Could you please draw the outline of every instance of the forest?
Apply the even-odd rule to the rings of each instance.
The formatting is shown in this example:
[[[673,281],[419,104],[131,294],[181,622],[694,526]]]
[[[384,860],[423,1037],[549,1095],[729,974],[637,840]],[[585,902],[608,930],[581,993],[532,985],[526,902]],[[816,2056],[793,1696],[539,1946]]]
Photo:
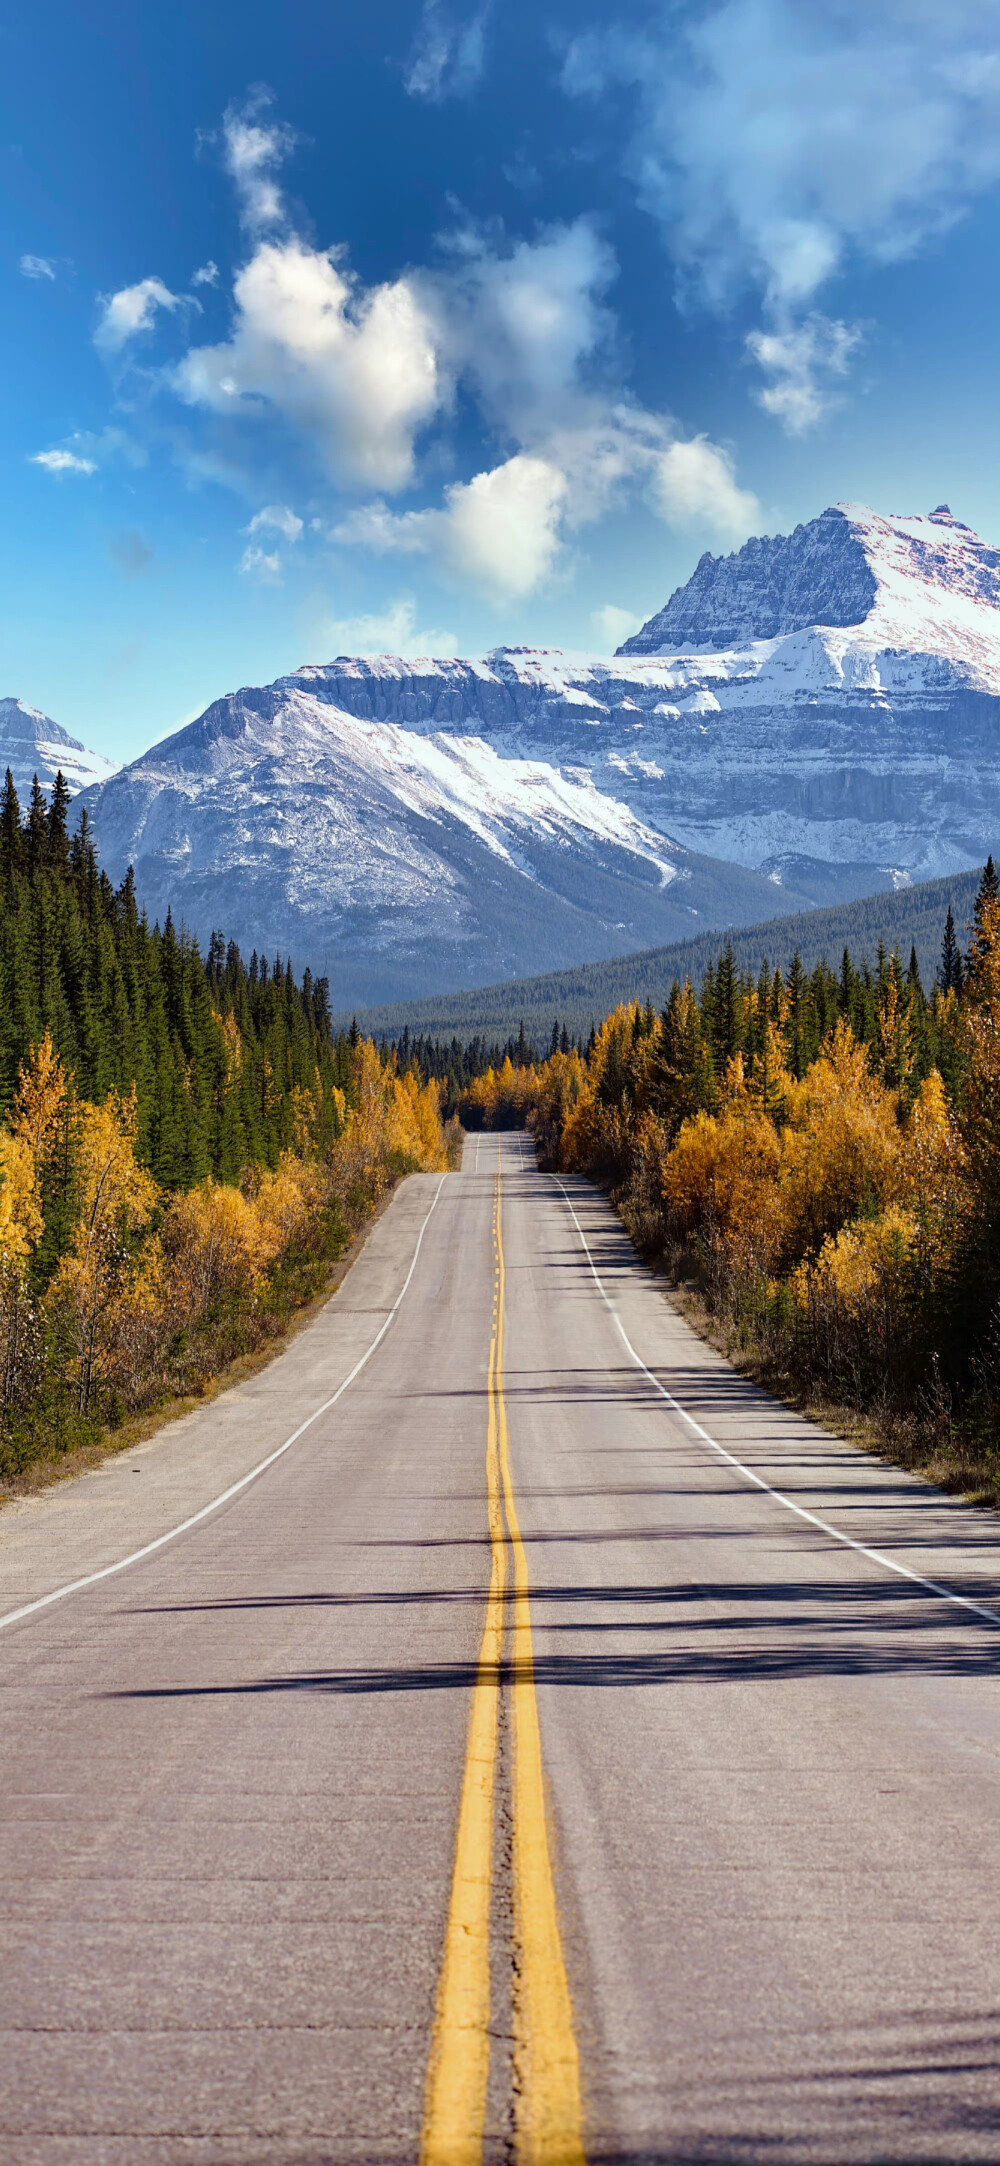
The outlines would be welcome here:
[[[84,811],[70,836],[68,792],[58,776],[49,800],[36,782],[23,813],[8,769],[0,812],[0,1476],[19,1476],[34,1459],[85,1448],[129,1417],[207,1388],[224,1365],[255,1352],[323,1285],[333,1262],[400,1173],[446,1167],[456,1148],[457,1128],[444,1129],[439,1084],[405,1071],[355,1030],[332,1035],[327,981],[239,950],[214,933],[204,956],[183,928],[148,926],[129,876],[117,890],[98,866]]]
[[[635,1001],[617,1006],[586,1045],[520,1066],[509,1058],[472,1080],[457,1104],[465,1128],[528,1125],[543,1163],[602,1182],[641,1251],[660,1262],[728,1353],[799,1404],[865,1415],[875,1441],[956,1487],[997,1500],[1000,1489],[1000,883],[991,857],[979,881],[964,946],[948,909],[935,984],[925,990],[917,962],[880,949],[876,966],[857,968],[845,948],[839,974],[821,962],[808,974],[796,955],[788,970],[741,974],[728,944],[696,989],[676,981],[661,1012]]]

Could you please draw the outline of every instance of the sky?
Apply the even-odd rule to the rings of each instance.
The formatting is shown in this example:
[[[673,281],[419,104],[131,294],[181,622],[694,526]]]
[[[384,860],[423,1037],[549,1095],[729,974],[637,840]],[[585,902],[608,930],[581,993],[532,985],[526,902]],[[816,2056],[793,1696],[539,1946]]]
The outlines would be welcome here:
[[[347,652],[476,653],[504,643],[611,652],[711,551],[720,553],[854,499],[885,512],[927,511],[943,501],[987,538],[998,539],[998,29],[988,0],[548,0],[274,0],[50,1],[0,14],[3,362],[0,444],[4,491],[0,690],[40,707],[93,748],[123,761],[180,726],[225,691]]]

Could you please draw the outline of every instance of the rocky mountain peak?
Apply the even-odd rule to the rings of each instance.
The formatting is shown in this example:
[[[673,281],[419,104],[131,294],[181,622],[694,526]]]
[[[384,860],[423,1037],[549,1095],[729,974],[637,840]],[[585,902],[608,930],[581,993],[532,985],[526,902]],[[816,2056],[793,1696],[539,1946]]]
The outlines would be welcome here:
[[[652,655],[684,650],[723,650],[812,628],[874,627],[882,604],[891,603],[892,634],[905,633],[908,613],[915,633],[930,609],[939,619],[950,604],[985,604],[990,611],[1000,608],[1000,556],[941,504],[927,515],[885,517],[859,504],[836,504],[784,536],[754,538],[727,557],[704,554],[690,580],[618,652],[623,655]]]
[[[23,798],[36,772],[42,785],[48,789],[60,769],[70,789],[76,791],[96,781],[105,780],[116,771],[116,764],[87,748],[50,717],[15,696],[0,697],[0,777],[9,766],[18,792]]]

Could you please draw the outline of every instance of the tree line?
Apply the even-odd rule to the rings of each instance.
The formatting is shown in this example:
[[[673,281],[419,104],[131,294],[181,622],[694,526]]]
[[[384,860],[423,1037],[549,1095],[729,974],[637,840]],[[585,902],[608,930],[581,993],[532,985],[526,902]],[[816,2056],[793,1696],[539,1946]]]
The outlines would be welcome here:
[[[36,780],[23,813],[9,770],[0,802],[0,1474],[16,1472],[33,1457],[86,1441],[107,1423],[204,1384],[227,1361],[259,1344],[322,1279],[323,1272],[396,1174],[447,1165],[455,1143],[442,1124],[440,1085],[398,1065],[353,1029],[332,1036],[328,981],[252,953],[248,964],[235,944],[213,932],[204,955],[182,926],[149,924],[129,874],[117,889],[100,869],[83,810],[70,836],[68,792],[60,774],[48,799]]]
[[[738,971],[728,943],[696,989],[676,981],[662,1010],[626,1002],[609,1015],[586,1048],[520,1068],[508,1059],[471,1081],[458,1106],[464,1126],[531,1126],[544,1161],[603,1181],[638,1243],[699,1289],[736,1351],[794,1393],[875,1410],[905,1456],[936,1452],[955,1479],[997,1491],[1000,1418],[1000,883],[991,857],[980,880],[964,949],[949,910],[935,984],[925,989],[916,961],[880,951],[875,966],[856,966],[845,948],[839,973],[822,963],[806,974],[796,957],[786,974],[763,965],[755,978]]]

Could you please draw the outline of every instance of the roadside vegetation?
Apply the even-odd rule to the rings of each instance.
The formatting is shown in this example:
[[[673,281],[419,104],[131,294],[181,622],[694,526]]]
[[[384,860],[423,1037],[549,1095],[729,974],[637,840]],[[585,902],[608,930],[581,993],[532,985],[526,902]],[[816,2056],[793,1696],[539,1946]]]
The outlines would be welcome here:
[[[509,1059],[472,1081],[458,1103],[465,1127],[530,1127],[544,1164],[586,1174],[606,1186],[638,1248],[661,1263],[726,1352],[779,1392],[953,1487],[1000,1503],[1000,887],[991,858],[980,881],[964,954],[949,910],[936,984],[926,992],[916,963],[880,952],[876,968],[856,968],[846,949],[839,975],[821,963],[807,976],[796,956],[786,976],[763,965],[756,979],[739,974],[729,947],[695,989],[676,982],[660,1015],[634,1001],[615,1008],[582,1054],[574,1048],[520,1068]]]
[[[95,1446],[130,1419],[209,1388],[226,1366],[264,1345],[326,1283],[332,1265],[400,1174],[446,1167],[459,1135],[441,1122],[441,1089],[352,1031],[332,1037],[327,983],[250,957],[213,935],[206,956],[171,924],[149,928],[128,879],[117,891],[99,870],[84,820],[69,839],[66,793],[58,780],[49,805],[37,783],[24,818],[8,771],[0,821],[0,1480],[20,1476],[33,1462]]]

